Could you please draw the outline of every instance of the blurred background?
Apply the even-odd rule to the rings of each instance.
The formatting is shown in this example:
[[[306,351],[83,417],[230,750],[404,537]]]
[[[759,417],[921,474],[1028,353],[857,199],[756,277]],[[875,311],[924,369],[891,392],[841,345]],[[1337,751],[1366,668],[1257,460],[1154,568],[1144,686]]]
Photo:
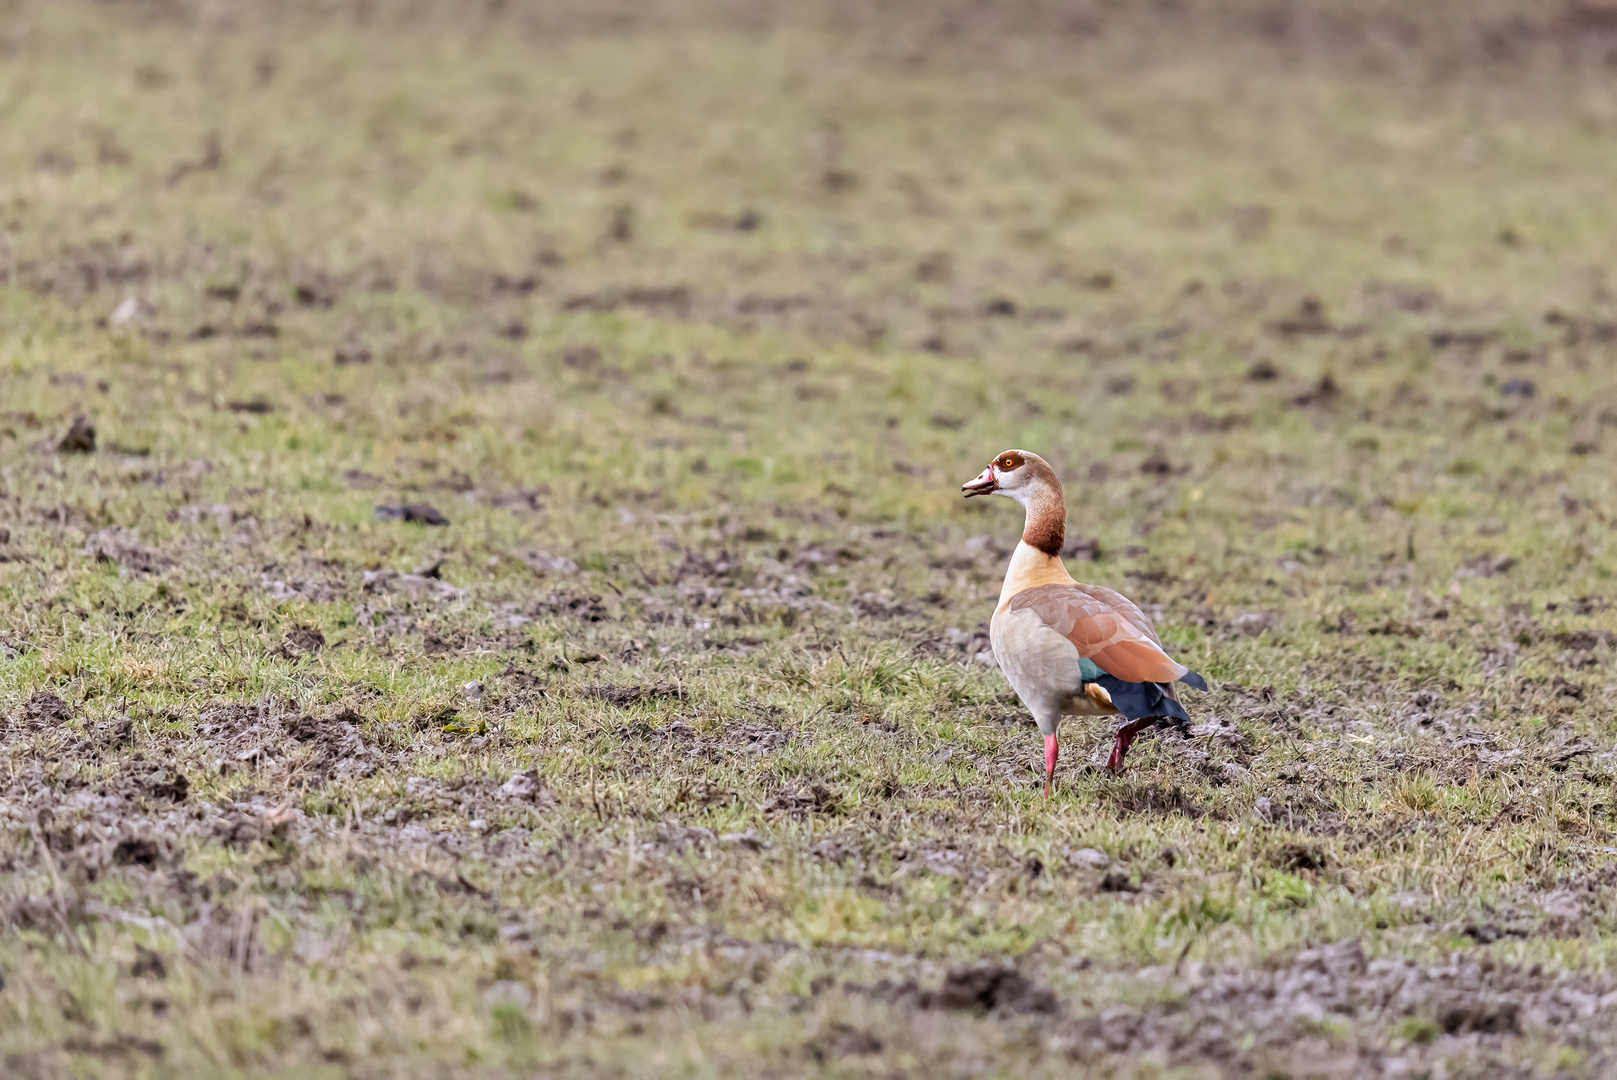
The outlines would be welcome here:
[[[1598,447],[1609,393],[1586,369],[1609,313],[1617,9],[1595,0],[1572,3],[738,3],[11,3],[0,40],[0,234],[12,370],[6,396],[46,427],[99,411],[104,444],[180,453],[186,409],[247,447],[284,449],[304,422],[331,436],[321,453],[277,460],[319,509],[346,514],[343,467],[410,489],[462,475],[481,487],[528,490],[541,480],[612,500],[704,500],[721,491],[884,517],[987,514],[955,504],[954,487],[1005,444],[1044,451],[1100,510],[1088,528],[1119,553],[1192,489],[1210,549],[1243,549],[1276,505],[1419,500],[1440,484],[1489,500],[1512,481],[1475,472],[1509,413],[1518,473],[1563,469],[1569,447]],[[1566,343],[1580,351],[1556,395],[1540,392],[1529,362]],[[1421,518],[1367,526],[1391,551]],[[95,364],[127,364],[116,391],[92,392]],[[83,381],[18,380],[43,358]]]

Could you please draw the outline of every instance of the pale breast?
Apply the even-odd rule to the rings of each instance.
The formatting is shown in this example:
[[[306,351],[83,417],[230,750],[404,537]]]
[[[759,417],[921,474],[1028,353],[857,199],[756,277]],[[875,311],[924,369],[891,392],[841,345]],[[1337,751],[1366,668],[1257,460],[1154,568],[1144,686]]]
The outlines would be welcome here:
[[[996,660],[1014,690],[1046,733],[1051,733],[1062,715],[1082,711],[1084,706],[1074,707],[1079,698],[1087,706],[1088,698],[1080,693],[1081,679],[1078,651],[1074,645],[1048,625],[1033,610],[1006,611],[996,611],[990,625],[990,637]]]

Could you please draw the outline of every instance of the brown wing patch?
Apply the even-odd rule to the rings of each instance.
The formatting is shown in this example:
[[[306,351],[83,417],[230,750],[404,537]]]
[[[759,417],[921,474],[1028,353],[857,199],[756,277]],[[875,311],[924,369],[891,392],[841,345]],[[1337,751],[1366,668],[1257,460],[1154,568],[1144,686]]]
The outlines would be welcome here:
[[[1112,590],[1053,584],[1026,589],[1012,597],[1008,610],[1032,609],[1047,624],[1072,642],[1081,656],[1088,658],[1123,681],[1170,683],[1188,670],[1170,658],[1162,649],[1142,611]],[[1099,593],[1108,593],[1127,606],[1119,609]]]
[[[1072,628],[1066,635],[1078,649],[1081,655],[1093,658],[1101,651],[1118,639],[1119,633],[1125,625],[1114,612],[1103,609],[1075,620]]]
[[[1174,661],[1151,642],[1135,639],[1116,642],[1096,651],[1089,657],[1104,670],[1127,682],[1171,683],[1185,673],[1185,668]]]
[[[1130,622],[1143,634],[1160,647],[1160,641],[1149,618],[1135,603],[1116,591],[1104,586],[1079,584],[1077,588],[1105,604]]]
[[[1064,636],[1071,638],[1076,624],[1106,612],[1106,604],[1066,584],[1048,584],[1025,589],[1015,594],[1009,602],[1009,610],[1033,609],[1045,622]]]

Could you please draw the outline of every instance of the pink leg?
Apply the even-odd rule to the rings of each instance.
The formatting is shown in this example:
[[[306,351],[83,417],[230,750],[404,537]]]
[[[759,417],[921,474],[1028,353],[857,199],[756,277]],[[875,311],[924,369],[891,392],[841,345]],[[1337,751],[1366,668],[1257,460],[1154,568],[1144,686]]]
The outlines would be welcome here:
[[[1107,764],[1107,769],[1114,773],[1120,772],[1127,751],[1140,733],[1154,723],[1154,718],[1145,718],[1127,723],[1118,730],[1112,751]]]
[[[1058,742],[1055,734],[1045,736],[1045,757],[1046,771],[1044,792],[1046,800],[1051,797],[1051,786],[1053,775],[1058,757]]]

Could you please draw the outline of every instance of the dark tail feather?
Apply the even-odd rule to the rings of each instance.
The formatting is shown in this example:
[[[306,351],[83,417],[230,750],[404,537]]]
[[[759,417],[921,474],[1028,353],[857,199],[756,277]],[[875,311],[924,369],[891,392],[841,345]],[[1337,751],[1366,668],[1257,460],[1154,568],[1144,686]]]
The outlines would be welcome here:
[[[1194,671],[1188,671],[1185,675],[1181,676],[1178,681],[1182,682],[1199,690],[1206,692],[1208,689],[1205,679],[1198,673]]]
[[[1190,718],[1183,706],[1166,692],[1164,686],[1156,683],[1138,683],[1126,682],[1108,674],[1103,674],[1096,682],[1104,688],[1110,696],[1113,704],[1124,716],[1131,720],[1154,718],[1170,718],[1188,723]]]

